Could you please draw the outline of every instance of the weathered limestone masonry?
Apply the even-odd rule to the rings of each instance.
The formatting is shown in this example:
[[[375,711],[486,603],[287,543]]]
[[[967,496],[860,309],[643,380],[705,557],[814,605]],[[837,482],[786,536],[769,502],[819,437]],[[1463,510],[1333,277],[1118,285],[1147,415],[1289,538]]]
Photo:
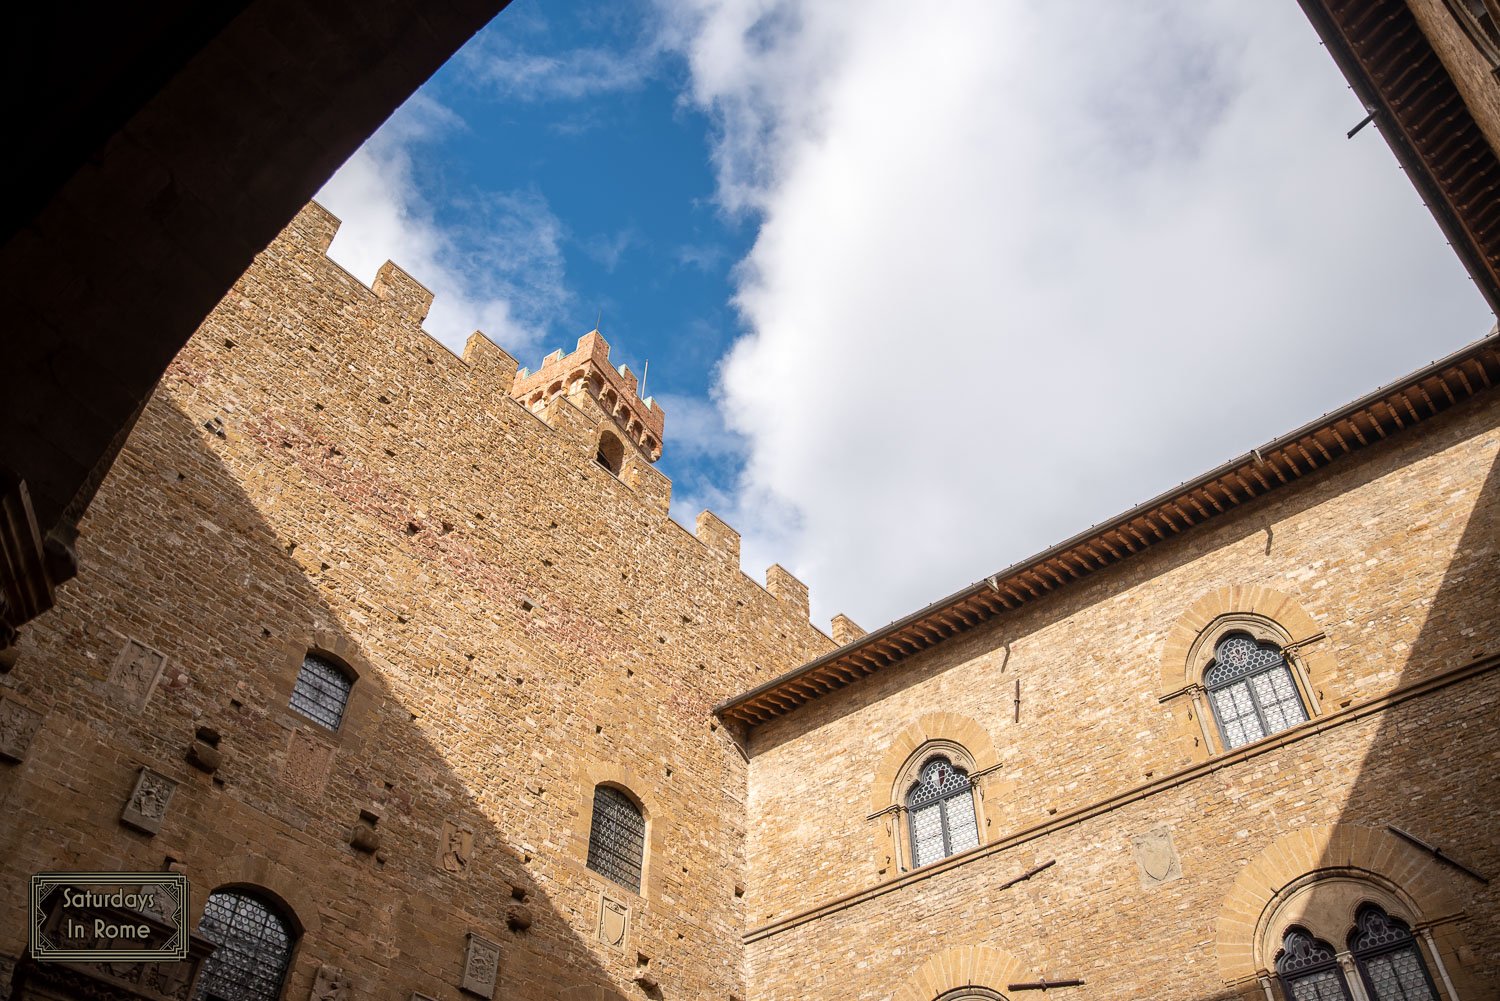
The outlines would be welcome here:
[[[587,381],[532,412],[509,396],[517,363],[478,334],[459,360],[419,330],[432,296],[391,264],[368,289],[324,256],[338,222],[314,204],[261,255],[175,361],[91,509],[78,547],[85,571],[27,632],[16,668],[0,678],[0,954],[25,950],[25,878],[40,869],[179,870],[190,877],[197,909],[215,887],[251,886],[283,905],[298,933],[285,998],[348,981],[348,997],[459,999],[469,934],[499,945],[498,998],[742,998],[745,761],[710,705],[830,649],[831,642],[807,622],[806,589],[775,567],[780,598],[740,573],[737,533],[706,512],[695,537],[667,518],[668,483],[636,448],[615,475],[595,462],[604,415]],[[626,787],[647,817],[643,890],[635,894],[584,867],[595,785]],[[310,649],[336,658],[357,674],[341,726],[331,731],[287,708],[303,657]],[[171,797],[156,821],[123,809],[144,767],[160,776]],[[601,896],[628,915],[625,935],[601,934]]]
[[[1356,893],[1410,915],[1441,998],[1494,998],[1500,981],[1500,846],[1494,809],[1500,800],[1500,432],[1500,397],[1489,391],[1363,452],[1061,590],[820,696],[754,727],[750,737],[748,960],[753,998],[929,1001],[973,984],[1016,998],[1009,985],[1084,980],[1047,996],[1123,999],[1283,998],[1273,964],[1289,908],[1353,911]],[[1192,687],[1211,656],[1213,634],[1234,624],[1271,630],[1290,651],[1313,718],[1270,739],[1227,752]],[[936,748],[975,779],[979,846],[912,871],[906,795],[918,764]],[[1487,884],[1390,830],[1412,834],[1483,877]]]

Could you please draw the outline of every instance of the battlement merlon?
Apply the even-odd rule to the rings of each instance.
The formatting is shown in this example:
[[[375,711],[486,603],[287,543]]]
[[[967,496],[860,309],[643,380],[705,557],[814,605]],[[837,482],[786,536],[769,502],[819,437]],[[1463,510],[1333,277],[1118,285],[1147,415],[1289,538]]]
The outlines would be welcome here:
[[[545,357],[536,373],[523,369],[518,372],[511,393],[513,398],[535,412],[553,398],[586,389],[631,442],[654,463],[661,455],[665,414],[653,398],[639,399],[637,377],[625,366],[613,367],[609,361],[609,345],[598,331],[594,330],[580,338],[574,352],[566,355],[559,349]]]

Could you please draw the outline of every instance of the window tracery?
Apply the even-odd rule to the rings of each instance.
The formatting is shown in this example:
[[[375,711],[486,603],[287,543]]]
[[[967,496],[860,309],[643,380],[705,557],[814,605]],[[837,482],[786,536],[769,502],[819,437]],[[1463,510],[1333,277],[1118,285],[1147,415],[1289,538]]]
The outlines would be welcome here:
[[[294,936],[292,929],[274,908],[254,894],[238,890],[219,890],[209,895],[197,932],[217,947],[206,961],[198,985],[196,999],[219,999],[223,1001],[276,1001],[280,996],[290,960]]]
[[[309,651],[305,656],[292,692],[290,707],[300,714],[332,730],[339,728],[355,680],[349,671],[329,658]]]
[[[1367,1001],[1438,1001],[1437,992],[1416,940],[1405,922],[1393,917],[1376,904],[1361,904],[1347,938],[1348,952],[1341,956],[1330,943],[1316,938],[1298,925],[1287,929],[1275,966],[1289,1001],[1351,1001],[1355,996],[1348,978],[1357,973]]]
[[[1415,940],[1406,924],[1374,905],[1364,905],[1357,914],[1355,927],[1349,935],[1349,948],[1372,1001],[1438,1001],[1435,989]]]
[[[645,839],[645,820],[641,809],[623,792],[611,786],[597,785],[595,789],[586,863],[588,868],[636,893],[641,892]]]
[[[1231,633],[1221,638],[1215,648],[1214,658],[1204,675],[1204,683],[1226,750],[1234,749],[1306,721],[1309,717],[1281,648],[1275,643],[1259,641],[1244,633]]]
[[[923,765],[906,798],[910,834],[912,867],[919,867],[977,846],[979,838],[971,781],[967,772],[953,765],[947,757],[935,756]]]

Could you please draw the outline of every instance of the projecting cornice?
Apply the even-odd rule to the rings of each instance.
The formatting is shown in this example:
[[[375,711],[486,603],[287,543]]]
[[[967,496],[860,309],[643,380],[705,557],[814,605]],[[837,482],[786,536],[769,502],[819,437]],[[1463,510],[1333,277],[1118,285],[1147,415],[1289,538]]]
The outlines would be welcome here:
[[[1405,0],[1299,0],[1308,18],[1410,178],[1492,309],[1500,311],[1500,159],[1466,103],[1460,88]]]
[[[755,726],[795,710],[798,706],[849,685],[1005,613],[1034,602],[1126,559],[1213,521],[1258,498],[1434,418],[1466,400],[1493,392],[1500,379],[1500,333],[1491,336],[1130,510],[837,649],[824,656],[715,707],[720,719]]]

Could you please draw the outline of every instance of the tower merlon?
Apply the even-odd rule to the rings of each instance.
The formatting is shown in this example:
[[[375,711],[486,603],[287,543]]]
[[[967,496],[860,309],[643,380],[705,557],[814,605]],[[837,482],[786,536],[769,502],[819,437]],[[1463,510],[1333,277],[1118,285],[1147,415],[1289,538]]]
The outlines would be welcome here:
[[[665,515],[669,513],[672,485],[670,479],[639,454],[632,454],[626,458],[620,479],[649,504],[657,508]]]
[[[392,307],[420,324],[426,317],[435,295],[400,267],[388,260],[380,268],[371,287],[373,292]]]
[[[322,205],[313,200],[304,205],[287,228],[298,239],[310,246],[320,253],[326,254],[341,225],[341,221]]]
[[[804,617],[810,615],[810,603],[808,586],[778,564],[774,564],[766,571],[766,589],[775,597],[799,610]]]
[[[475,331],[468,337],[461,357],[475,372],[484,374],[497,391],[509,394],[516,380],[518,363],[515,358],[479,331]]]
[[[739,566],[741,538],[739,533],[710,511],[704,510],[696,518],[696,537],[710,549],[721,554],[735,566]]]
[[[846,615],[841,613],[831,619],[832,639],[840,646],[845,646],[866,635],[866,631]]]

